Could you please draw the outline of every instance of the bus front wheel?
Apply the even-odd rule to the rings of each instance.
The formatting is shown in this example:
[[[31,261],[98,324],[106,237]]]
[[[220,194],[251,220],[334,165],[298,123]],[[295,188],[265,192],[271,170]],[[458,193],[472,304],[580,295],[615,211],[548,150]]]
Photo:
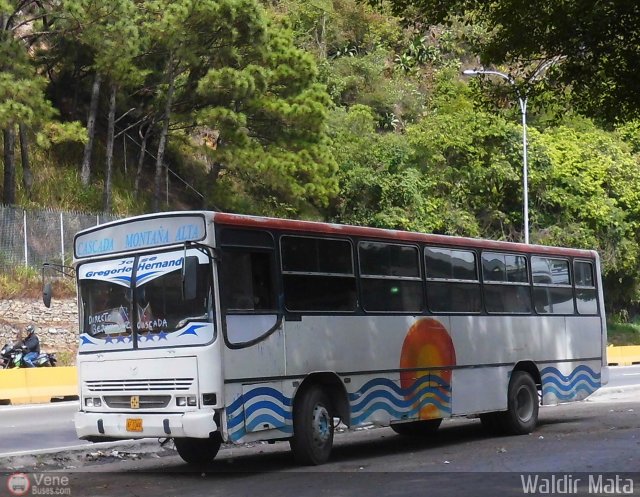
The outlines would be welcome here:
[[[177,452],[183,460],[189,464],[198,465],[202,465],[211,463],[217,454],[222,442],[220,435],[217,433],[212,437],[207,439],[191,438],[175,438],[174,442]]]
[[[508,390],[508,408],[506,412],[502,413],[502,424],[504,429],[508,434],[519,435],[531,433],[535,429],[538,420],[539,404],[538,394],[536,385],[531,375],[523,371],[514,371],[510,380]]]
[[[296,400],[293,412],[293,422],[294,434],[290,441],[290,446],[297,463],[305,465],[318,465],[327,461],[332,449],[334,433],[333,417],[331,413],[331,406],[329,398],[319,386],[314,385],[302,392],[300,398]]]

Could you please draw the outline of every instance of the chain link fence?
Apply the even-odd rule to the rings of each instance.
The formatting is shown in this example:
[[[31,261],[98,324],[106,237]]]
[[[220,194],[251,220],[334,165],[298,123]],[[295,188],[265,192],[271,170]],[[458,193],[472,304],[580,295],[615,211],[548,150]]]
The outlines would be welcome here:
[[[0,205],[0,272],[9,272],[20,266],[40,268],[44,262],[60,264],[69,264],[73,256],[73,236],[80,230],[117,219],[117,217],[109,214],[94,214],[48,210],[29,210],[13,207]]]

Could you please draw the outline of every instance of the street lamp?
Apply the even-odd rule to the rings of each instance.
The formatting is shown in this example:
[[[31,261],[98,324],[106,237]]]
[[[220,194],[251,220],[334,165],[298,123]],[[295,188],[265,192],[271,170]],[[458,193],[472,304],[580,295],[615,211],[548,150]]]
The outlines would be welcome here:
[[[523,134],[522,146],[523,150],[523,206],[524,228],[524,240],[525,244],[529,244],[529,225],[528,202],[528,174],[527,151],[527,126],[526,122],[527,102],[527,94],[520,91],[513,78],[506,74],[495,70],[473,69],[463,70],[463,74],[468,76],[485,75],[493,75],[501,77],[514,87],[517,98],[521,109]]]

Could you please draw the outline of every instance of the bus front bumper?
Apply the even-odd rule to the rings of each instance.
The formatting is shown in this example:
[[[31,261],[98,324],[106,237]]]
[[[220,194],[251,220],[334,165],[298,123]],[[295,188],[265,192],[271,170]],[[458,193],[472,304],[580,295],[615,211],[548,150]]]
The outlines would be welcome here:
[[[79,411],[75,414],[74,421],[77,434],[79,439],[98,437],[121,439],[141,438],[170,437],[180,438],[184,437],[199,438],[209,438],[210,434],[219,430],[212,411],[197,411],[178,414],[154,414],[132,413],[127,414],[115,413],[96,413]]]

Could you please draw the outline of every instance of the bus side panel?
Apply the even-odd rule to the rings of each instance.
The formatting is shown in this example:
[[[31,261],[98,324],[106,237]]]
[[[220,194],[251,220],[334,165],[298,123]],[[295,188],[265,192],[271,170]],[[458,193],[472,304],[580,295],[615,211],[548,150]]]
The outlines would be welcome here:
[[[504,364],[513,364],[522,359],[541,359],[545,354],[544,349],[548,350],[551,356],[556,358],[556,349],[561,349],[564,355],[564,320],[560,318],[559,326],[553,325],[542,320],[532,320],[530,316],[451,316],[451,333],[455,346],[458,366],[468,366]]]
[[[347,384],[348,390],[348,397],[351,414],[351,428],[368,423],[379,425],[388,425],[391,420],[402,420],[417,419],[419,408],[413,409],[409,402],[407,402],[402,393],[399,373],[384,375],[380,374],[356,376]]]
[[[334,372],[343,380],[347,393],[351,411],[351,425],[355,426],[367,423],[386,425],[391,421],[447,417],[451,416],[451,377],[455,356],[448,332],[448,317],[436,318],[416,318],[412,316],[378,316],[374,318],[366,316],[303,316],[302,321],[287,322],[286,348],[287,352],[287,375],[302,376],[315,372]]]
[[[233,382],[240,380],[251,383],[260,378],[280,377],[285,374],[284,347],[284,332],[283,325],[268,336],[255,344],[240,348],[232,348],[226,347],[224,353],[224,372],[226,380]]]
[[[355,382],[350,382],[348,395],[351,412],[351,427],[371,423],[377,425],[387,426],[393,421],[422,420],[451,417],[451,403],[450,370],[434,370],[427,372],[413,372],[409,375],[387,374],[366,375],[357,377]]]
[[[565,317],[567,338],[565,353],[556,357],[567,359],[563,362],[541,364],[541,372],[544,404],[554,404],[565,402],[582,400],[601,387],[602,351],[602,338],[601,319],[597,316],[590,317],[586,316],[576,317]]]
[[[601,375],[600,371],[601,365],[600,359],[582,362],[561,362],[545,364],[541,371],[543,400],[543,404],[548,405],[553,405],[559,403],[583,400],[595,391],[601,386]]]
[[[602,357],[602,337],[601,318],[598,316],[583,316],[579,317],[567,317],[567,344],[566,357],[569,359],[576,359]]]
[[[407,332],[415,321],[413,316],[377,316],[373,318],[365,316],[303,316],[301,321],[286,321],[286,351],[287,375],[292,376],[300,375],[304,376],[313,371],[328,371],[347,374],[351,373],[395,370],[399,369],[402,346]]]
[[[257,343],[241,348],[225,348],[223,356],[225,383],[225,415],[223,425],[224,439],[236,442],[245,442],[290,436],[288,408],[287,402],[284,398],[282,377],[285,373],[284,348],[284,330],[282,326]],[[289,392],[289,399],[293,394]]]
[[[292,411],[293,387],[286,391],[287,382],[290,386],[292,382],[274,381],[245,384],[238,383],[227,385],[228,398],[233,399],[225,411],[227,439],[235,443],[244,443],[257,440],[280,439],[289,437],[293,434]]]
[[[509,374],[513,368],[509,365],[499,367],[484,367],[460,369],[454,370],[452,381],[452,390],[454,394],[452,398],[452,415],[465,415],[496,411],[502,411],[507,409],[507,392],[509,380]]]

